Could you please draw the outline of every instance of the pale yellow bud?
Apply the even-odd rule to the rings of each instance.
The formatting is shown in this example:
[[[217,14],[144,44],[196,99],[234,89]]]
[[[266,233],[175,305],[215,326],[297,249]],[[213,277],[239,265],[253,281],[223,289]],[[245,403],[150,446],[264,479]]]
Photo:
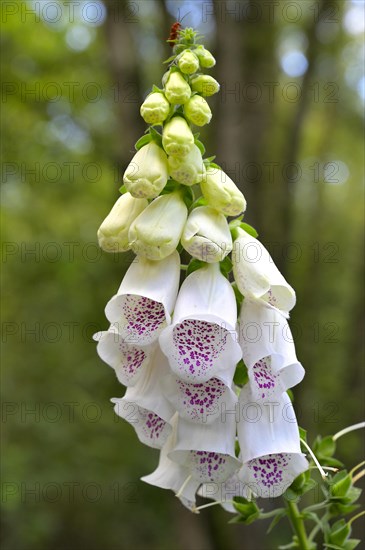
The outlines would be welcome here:
[[[200,46],[194,50],[195,55],[198,57],[201,67],[205,68],[209,68],[213,67],[216,63],[216,61],[214,57],[211,53],[211,52],[204,48],[204,46]]]
[[[132,249],[135,253],[152,260],[160,260],[172,254],[178,245],[187,217],[187,208],[179,192],[172,193],[163,195],[153,200],[141,214],[135,219],[130,228],[129,233],[129,242]]]
[[[171,72],[166,83],[165,88],[165,93],[166,97],[171,104],[183,104],[190,98],[191,94],[191,89],[189,85],[180,72],[176,71]]]
[[[194,53],[189,50],[185,50],[179,58],[178,63],[179,68],[183,74],[192,74],[196,72],[199,68],[199,61],[198,57]]]
[[[192,90],[197,92],[205,96],[210,96],[218,92],[220,88],[219,84],[214,78],[209,75],[202,75],[197,76],[192,79],[191,84]]]
[[[123,177],[123,181],[127,189],[134,198],[153,198],[159,195],[166,184],[168,177],[167,156],[163,149],[154,142],[150,142],[139,150],[134,156],[127,168]]]
[[[168,156],[168,167],[170,176],[179,183],[190,186],[200,182],[204,176],[206,171],[203,161],[201,153],[198,147],[194,144],[192,148],[188,154],[182,157],[172,156]]]
[[[145,122],[149,124],[159,124],[163,122],[167,117],[170,111],[170,104],[162,93],[157,92],[153,92],[147,97],[141,106],[140,113]]]
[[[227,216],[237,216],[246,210],[246,201],[242,193],[235,184],[222,170],[214,168],[210,168],[206,170],[206,175],[200,184],[203,195],[209,205],[221,212]]]
[[[232,251],[232,240],[230,230],[225,216],[216,210],[208,206],[202,206],[195,209],[191,212],[185,225],[181,239],[181,243],[185,249],[194,257],[202,261],[212,263],[221,261]]]
[[[179,116],[175,116],[163,127],[162,143],[165,150],[168,155],[180,156],[184,156],[188,154],[194,145],[194,136],[185,119]]]
[[[212,117],[212,114],[209,106],[205,99],[199,95],[193,95],[184,106],[184,113],[189,122],[198,126],[203,126],[209,123]]]
[[[137,199],[131,196],[130,193],[124,193],[116,202],[110,212],[101,225],[97,234],[100,247],[107,252],[124,252],[130,249],[128,238],[128,234],[130,226],[135,219],[148,205],[147,199]]]

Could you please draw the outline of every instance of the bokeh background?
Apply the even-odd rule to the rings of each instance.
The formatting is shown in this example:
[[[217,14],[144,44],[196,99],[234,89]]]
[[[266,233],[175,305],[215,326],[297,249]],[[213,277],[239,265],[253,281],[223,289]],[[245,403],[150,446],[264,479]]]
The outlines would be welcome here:
[[[243,190],[249,203],[245,220],[257,228],[261,238],[297,292],[298,303],[290,318],[299,356],[306,369],[306,378],[294,392],[299,421],[308,431],[310,441],[318,434],[331,434],[363,418],[362,336],[364,325],[362,314],[363,143],[362,120],[365,92],[363,69],[364,4],[360,1],[251,1],[229,2],[80,0],[67,2],[42,0],[2,2],[2,126],[3,148],[2,183],[2,274],[4,299],[2,313],[3,460],[2,533],[4,550],[79,549],[99,550],[272,549],[287,540],[285,523],[266,540],[262,525],[228,525],[229,515],[215,507],[195,517],[181,507],[173,495],[143,484],[138,478],[156,468],[158,452],[140,445],[131,427],[114,417],[109,399],[123,394],[112,371],[98,359],[91,334],[107,327],[102,308],[115,291],[132,257],[101,254],[96,243],[96,230],[117,198],[123,172],[133,153],[135,142],[146,129],[138,109],[153,82],[159,84],[170,49],[166,42],[172,22],[186,14],[183,25],[198,27],[218,61],[211,74],[222,84],[221,93],[210,100],[215,115],[210,125],[200,131],[209,155],[217,154],[217,161]],[[339,456],[350,467],[360,462],[363,452],[359,431],[339,441]]]

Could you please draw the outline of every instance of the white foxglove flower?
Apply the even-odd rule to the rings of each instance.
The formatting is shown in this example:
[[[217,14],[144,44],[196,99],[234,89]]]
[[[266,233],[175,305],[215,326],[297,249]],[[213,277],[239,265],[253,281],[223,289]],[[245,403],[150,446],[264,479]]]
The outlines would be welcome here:
[[[181,417],[195,423],[212,423],[218,419],[222,411],[222,406],[226,410],[233,410],[237,402],[237,396],[231,388],[218,378],[211,378],[206,382],[197,384],[185,382],[171,373],[163,382],[163,390],[165,395],[170,401]]]
[[[168,173],[167,156],[163,149],[152,141],[144,146],[134,155],[123,176],[123,181],[126,188],[133,197],[150,199],[158,196],[167,183]]]
[[[231,179],[222,170],[215,168],[208,168],[205,176],[200,184],[202,193],[208,204],[227,216],[237,216],[246,210],[246,201],[242,193]]]
[[[237,314],[235,295],[229,281],[220,273],[219,264],[210,264],[190,274],[182,284],[174,310],[173,324],[164,330],[159,339],[161,348],[168,358],[171,368],[175,374],[186,382],[203,383],[213,377],[219,376],[227,385],[231,384],[236,364],[241,359],[241,350],[237,340],[236,326]]]
[[[238,513],[232,503],[233,497],[241,497],[249,500],[251,495],[248,486],[239,479],[236,472],[232,476],[222,483],[215,483],[211,482],[202,484],[197,493],[199,496],[219,502],[226,511],[232,513]]]
[[[136,384],[138,380],[143,374],[153,358],[154,352],[154,346],[143,347],[131,344],[125,341],[115,327],[111,326],[108,331],[97,332],[93,337],[98,343],[97,348],[97,352],[99,356],[103,361],[114,369],[119,382],[126,386],[132,386]]]
[[[149,484],[165,489],[174,491],[184,506],[193,512],[195,507],[195,495],[200,483],[191,477],[188,468],[184,467],[169,459],[168,455],[172,450],[175,444],[177,421],[178,416],[176,413],[170,422],[172,426],[172,431],[160,452],[159,464],[156,470],[150,474],[141,478],[141,480]]]
[[[252,393],[255,400],[267,400],[280,397],[283,392],[299,383],[303,379],[305,371],[297,359],[293,339],[287,320],[283,314],[263,301],[246,298],[242,304],[239,319],[239,341],[242,351],[243,359],[247,367]]]
[[[226,217],[222,214],[213,208],[208,206],[202,206],[194,209],[190,214],[184,228],[181,239],[182,246],[194,257],[208,263],[218,262],[223,260],[232,250],[232,238]]]
[[[192,51],[188,50],[184,50],[184,52],[179,56],[178,61],[178,65],[181,72],[185,74],[189,74],[189,75],[194,73],[198,70],[199,66],[199,60],[197,56]]]
[[[209,123],[212,117],[212,114],[209,106],[207,102],[204,98],[199,95],[194,95],[185,103],[184,108],[184,114],[190,123],[194,124],[197,126],[203,126]]]
[[[184,104],[190,98],[191,94],[191,89],[188,83],[180,72],[174,71],[169,74],[164,90],[166,97],[171,104]]]
[[[171,432],[172,428],[170,421],[175,412],[172,406],[162,393],[161,380],[167,375],[169,368],[166,359],[157,347],[153,360],[144,374],[133,387],[128,387],[124,397],[110,399],[115,404],[114,409],[116,414],[127,421],[133,426],[140,441],[148,446],[155,448],[162,448]]]
[[[220,88],[219,82],[209,75],[201,74],[192,78],[191,82],[191,86],[192,90],[201,94],[207,97],[212,95],[218,92]]]
[[[180,156],[185,156],[192,150],[194,143],[194,136],[185,119],[180,116],[175,116],[163,126],[162,141],[163,147],[167,154],[182,157]]]
[[[227,414],[224,420],[220,418],[212,424],[194,424],[179,417],[178,421],[176,441],[174,448],[168,455],[170,459],[187,468],[191,474],[192,478],[203,483],[212,482],[219,483],[223,482],[233,475],[241,465],[235,456],[235,439],[236,427],[234,414]]]
[[[135,219],[130,228],[129,233],[129,240],[131,248],[135,253],[151,260],[161,260],[172,254],[178,246],[187,217],[188,211],[179,191],[160,196],[150,203],[146,209]]]
[[[279,401],[264,403],[256,403],[253,398],[248,385],[242,389],[239,399],[239,410],[240,418],[237,426],[238,436],[241,452],[240,456],[243,465],[238,474],[239,478],[255,496],[266,498],[278,497],[283,494],[297,476],[308,469],[308,463],[300,447],[299,431],[293,408],[288,395],[284,393]]]
[[[147,206],[149,202],[145,199],[137,199],[132,197],[130,193],[125,193],[117,200],[110,212],[101,225],[97,234],[100,247],[107,252],[124,252],[130,249],[128,237],[129,227],[134,220]]]
[[[163,93],[158,92],[154,92],[149,94],[141,106],[140,113],[145,122],[149,124],[161,124],[167,117],[170,111],[170,105]]]
[[[191,186],[201,181],[205,175],[206,169],[199,148],[194,144],[192,148],[188,154],[182,157],[170,155],[168,158],[168,167],[170,176],[178,182],[188,186]]]
[[[263,300],[287,314],[294,307],[296,300],[295,292],[285,279],[276,266],[269,253],[262,243],[242,229],[237,227],[238,237],[234,243],[232,254],[233,270],[235,280],[238,288],[243,295]]]
[[[174,307],[180,279],[180,258],[176,251],[166,259],[157,262],[148,260],[138,256],[131,265],[124,277],[117,294],[111,298],[105,309],[106,317],[118,331],[123,339],[129,344],[148,345],[156,341],[160,333],[170,322],[170,316]]]

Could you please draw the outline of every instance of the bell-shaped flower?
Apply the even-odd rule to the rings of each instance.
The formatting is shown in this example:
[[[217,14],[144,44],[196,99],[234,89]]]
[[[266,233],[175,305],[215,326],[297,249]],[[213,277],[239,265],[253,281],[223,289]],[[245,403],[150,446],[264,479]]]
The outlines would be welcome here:
[[[101,225],[97,234],[100,247],[107,252],[124,252],[130,249],[128,237],[129,227],[134,220],[147,206],[149,202],[145,199],[137,199],[132,197],[130,193],[125,193],[117,200],[110,212]]]
[[[219,376],[227,385],[231,384],[236,364],[240,360],[242,352],[238,343],[236,329],[237,313],[235,296],[230,283],[220,272],[218,263],[207,265],[189,275],[181,286],[174,310],[173,323],[162,332],[159,340],[161,348],[168,358],[171,369],[178,377],[187,382],[196,383],[206,383],[210,378]]]
[[[170,111],[170,105],[168,101],[162,92],[154,92],[149,94],[143,103],[140,108],[140,113],[142,117],[147,124],[161,124],[167,117]]]
[[[110,299],[105,310],[106,316],[127,343],[146,346],[156,341],[160,333],[172,321],[170,316],[173,311],[178,290],[180,277],[180,257],[176,251],[171,255],[162,261],[151,261],[137,256],[125,275],[117,294]]]
[[[141,478],[141,480],[149,484],[163,489],[172,490],[186,508],[192,511],[194,511],[196,501],[195,496],[200,483],[191,477],[188,468],[184,467],[169,459],[168,455],[172,450],[175,444],[178,415],[176,413],[171,420],[172,430],[160,452],[159,464],[156,470],[150,474]]]
[[[132,386],[136,384],[138,380],[146,370],[150,364],[153,357],[154,350],[154,346],[143,347],[126,342],[116,328],[111,325],[108,331],[97,332],[93,337],[98,343],[97,348],[97,352],[100,358],[107,364],[114,369],[119,382],[126,386]]]
[[[170,422],[175,412],[171,404],[163,395],[161,385],[161,381],[168,372],[169,368],[166,359],[157,346],[153,360],[144,374],[133,387],[128,387],[124,397],[110,399],[115,404],[114,409],[116,414],[127,421],[133,426],[140,441],[148,446],[155,448],[162,448],[171,432],[172,428]]]
[[[246,201],[242,193],[231,179],[222,170],[214,168],[208,168],[205,177],[200,184],[202,193],[208,204],[227,216],[237,216],[246,210]]]
[[[192,149],[194,145],[194,136],[185,119],[179,116],[175,116],[170,121],[166,123],[163,129],[162,142],[164,149],[168,155],[181,156],[186,156]]]
[[[232,476],[222,483],[205,483],[201,485],[197,493],[200,496],[204,498],[213,500],[220,503],[223,508],[228,512],[233,513],[238,513],[232,502],[234,497],[240,497],[248,500],[251,496],[247,485],[239,479],[236,472]]]
[[[189,74],[190,75],[196,72],[199,68],[199,60],[197,56],[190,50],[184,50],[182,54],[178,57],[178,66],[181,72],[185,74]]]
[[[165,85],[164,91],[167,99],[172,104],[184,104],[190,98],[191,94],[191,89],[188,83],[183,76],[179,71],[171,72]]]
[[[188,154],[182,157],[170,155],[168,158],[168,167],[171,178],[184,185],[191,186],[200,182],[203,178],[206,172],[205,166],[199,148],[194,144],[192,148]]]
[[[239,341],[242,351],[243,359],[247,367],[253,398],[258,401],[263,400],[278,399],[283,392],[299,383],[304,378],[304,369],[297,359],[292,335],[286,318],[275,308],[260,300],[246,299],[242,303],[239,319]]]
[[[192,78],[191,83],[192,90],[201,94],[207,97],[213,95],[219,91],[220,87],[219,82],[209,75],[201,74]]]
[[[252,297],[256,299],[260,299],[277,308],[286,314],[294,307],[296,300],[295,292],[282,275],[275,264],[268,251],[262,244],[262,243],[242,229],[237,227],[238,238],[234,242],[232,254],[233,270],[235,281],[240,292],[246,297]]]
[[[203,45],[197,47],[194,51],[195,55],[198,57],[200,64],[201,67],[206,68],[212,68],[216,63],[216,61],[214,57],[209,50],[205,49]]]
[[[191,212],[185,225],[181,239],[181,243],[185,250],[194,257],[208,263],[218,262],[223,260],[232,250],[232,240],[229,227],[225,216],[210,206],[202,206],[196,208]]]
[[[192,478],[203,483],[211,482],[218,483],[222,483],[230,477],[237,471],[241,464],[235,456],[235,441],[236,427],[234,414],[228,414],[224,417],[220,418],[211,424],[206,423],[194,424],[179,417],[178,421],[176,441],[174,448],[168,455],[170,459],[187,468]]]
[[[185,204],[179,191],[163,195],[157,198],[149,204],[147,208],[135,219],[130,228],[129,233],[129,240],[131,248],[135,253],[151,260],[161,260],[167,257],[173,253],[178,245],[187,217],[188,212]]]
[[[197,94],[191,97],[184,105],[184,114],[190,123],[194,124],[197,126],[203,126],[209,123],[212,117],[212,114],[209,106],[207,102],[204,98]]]
[[[279,401],[264,403],[255,402],[248,386],[244,386],[239,397],[239,421],[237,427],[239,444],[241,451],[240,457],[243,465],[238,474],[239,478],[255,496],[266,498],[278,497],[283,494],[297,476],[308,469],[308,463],[300,447],[299,431],[292,404],[288,395],[284,393]]]
[[[152,141],[141,148],[134,156],[127,168],[123,177],[123,181],[127,190],[134,198],[152,198],[157,197],[167,183],[168,173],[167,156],[163,149],[154,142]]]
[[[237,397],[233,390],[222,380],[218,378],[211,378],[207,382],[195,384],[186,382],[171,373],[163,382],[164,394],[170,401],[181,417],[194,423],[211,423],[219,419],[223,408],[226,410],[233,410],[237,401]]]

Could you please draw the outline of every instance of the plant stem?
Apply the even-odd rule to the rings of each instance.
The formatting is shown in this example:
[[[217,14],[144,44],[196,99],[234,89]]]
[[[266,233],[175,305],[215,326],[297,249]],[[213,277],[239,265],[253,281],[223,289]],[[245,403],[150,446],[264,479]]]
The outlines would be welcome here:
[[[289,501],[287,501],[288,514],[294,531],[297,536],[298,540],[301,550],[311,550],[311,545],[308,539],[304,524],[303,519],[298,508],[296,503]]]

